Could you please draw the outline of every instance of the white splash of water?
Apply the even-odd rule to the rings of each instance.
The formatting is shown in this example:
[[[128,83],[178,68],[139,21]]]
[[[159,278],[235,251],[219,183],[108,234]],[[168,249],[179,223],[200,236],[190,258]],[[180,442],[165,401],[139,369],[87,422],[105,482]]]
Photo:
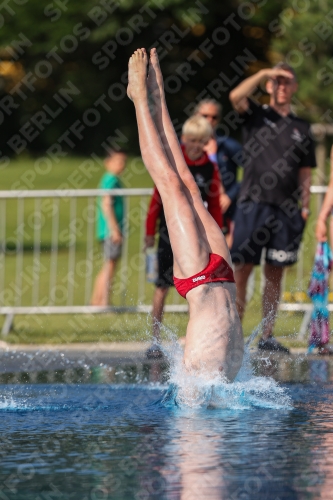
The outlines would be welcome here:
[[[204,370],[188,372],[183,363],[183,351],[178,342],[172,341],[166,353],[170,362],[170,385],[162,401],[166,406],[176,406],[184,408],[215,408],[238,409],[250,409],[254,407],[281,409],[292,409],[292,402],[287,390],[279,385],[275,380],[269,377],[258,377],[253,374],[250,358],[250,344],[258,334],[260,330],[260,325],[251,335],[245,346],[243,362],[240,370],[234,382],[230,383],[223,379],[220,372],[207,374]]]
[[[1,397],[0,402],[0,410],[4,410],[17,409],[18,405],[17,403],[12,396],[8,397]]]

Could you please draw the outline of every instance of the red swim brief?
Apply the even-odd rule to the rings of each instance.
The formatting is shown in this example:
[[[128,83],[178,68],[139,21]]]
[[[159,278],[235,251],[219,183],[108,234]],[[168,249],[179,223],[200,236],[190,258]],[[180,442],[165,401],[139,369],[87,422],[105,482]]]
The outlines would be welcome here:
[[[234,278],[233,271],[225,259],[218,255],[211,253],[209,256],[209,263],[202,271],[188,278],[182,279],[174,278],[174,283],[177,290],[180,295],[185,298],[187,293],[194,288],[205,283],[218,282],[235,282]]]

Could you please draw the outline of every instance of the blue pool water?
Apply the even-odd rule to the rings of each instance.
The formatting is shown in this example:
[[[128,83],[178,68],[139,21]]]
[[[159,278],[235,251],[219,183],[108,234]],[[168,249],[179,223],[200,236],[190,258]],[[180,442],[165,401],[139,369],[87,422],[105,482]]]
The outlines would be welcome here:
[[[167,384],[2,384],[0,392],[1,449],[1,463],[0,498],[34,500],[63,499],[83,500],[204,499],[242,500],[327,499],[332,498],[333,484],[333,387],[332,382],[279,384],[270,379],[252,377],[248,384],[241,382],[228,388],[221,386],[197,399],[193,408],[177,403],[177,389]]]

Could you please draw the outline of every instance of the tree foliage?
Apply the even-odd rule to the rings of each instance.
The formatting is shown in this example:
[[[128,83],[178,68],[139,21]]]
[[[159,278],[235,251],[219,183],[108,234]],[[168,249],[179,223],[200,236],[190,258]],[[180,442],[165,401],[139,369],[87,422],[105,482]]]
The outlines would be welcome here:
[[[277,7],[268,2],[258,10],[252,21],[264,24],[269,34],[270,42],[266,55],[267,60],[273,65],[280,60],[286,60],[295,70],[299,82],[298,101],[297,105],[299,113],[308,118],[311,122],[318,121],[328,122],[332,121],[331,110],[333,106],[333,94],[332,90],[333,80],[333,0],[283,0]]]
[[[332,56],[333,0],[284,0],[280,2],[227,0],[120,0],[54,0],[46,4],[37,0],[13,0],[3,4],[0,13],[1,38],[0,61],[0,122],[2,130],[2,151],[12,154],[20,150],[12,147],[11,139],[17,132],[26,143],[22,150],[40,154],[67,134],[67,140],[62,139],[62,147],[75,154],[104,153],[107,137],[118,135],[130,150],[137,149],[137,137],[133,107],[125,95],[126,90],[128,58],[137,47],[157,47],[160,55],[171,115],[177,127],[184,121],[200,98],[213,97],[223,104],[225,120],[221,129],[233,135],[240,133],[228,118],[230,107],[228,96],[230,89],[251,72],[284,58],[294,66],[300,81],[299,99],[305,106],[300,111],[312,120],[320,118],[332,102],[333,61]],[[41,113],[47,113],[41,123]]]

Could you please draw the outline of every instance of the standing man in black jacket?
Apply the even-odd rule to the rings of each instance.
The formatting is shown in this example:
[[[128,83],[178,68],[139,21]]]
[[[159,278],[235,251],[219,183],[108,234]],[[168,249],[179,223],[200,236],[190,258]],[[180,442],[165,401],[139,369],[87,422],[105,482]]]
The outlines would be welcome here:
[[[298,87],[295,73],[291,67],[285,63],[280,63],[273,68],[262,70],[246,79],[230,93],[230,99],[234,108],[239,114],[238,123],[242,124],[243,134],[243,159],[244,175],[236,210],[234,238],[231,254],[235,267],[235,277],[237,288],[238,313],[241,319],[244,316],[247,280],[254,266],[260,264],[262,249],[266,250],[264,273],[265,281],[262,303],[264,323],[262,336],[257,347],[263,350],[288,352],[288,349],[275,340],[272,334],[280,297],[282,277],[284,268],[295,263],[305,224],[309,214],[309,208],[311,177],[311,168],[315,167],[314,143],[311,137],[309,123],[296,116],[291,109],[292,97]],[[265,81],[270,100],[269,105],[262,105],[250,98],[261,82]]]

